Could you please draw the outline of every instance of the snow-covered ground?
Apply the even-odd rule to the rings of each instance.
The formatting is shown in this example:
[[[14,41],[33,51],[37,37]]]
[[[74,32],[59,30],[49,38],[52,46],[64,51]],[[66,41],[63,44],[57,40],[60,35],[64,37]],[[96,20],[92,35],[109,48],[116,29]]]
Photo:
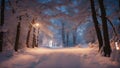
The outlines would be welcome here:
[[[23,49],[18,52],[13,54],[13,55],[9,53],[10,54],[1,53],[0,56],[0,68],[120,68],[120,64],[116,62],[111,60],[111,58],[103,57],[102,56],[98,54],[98,52],[96,48],[63,48],[57,49],[59,48],[55,49],[45,48],[33,48],[35,49],[29,48],[25,48],[27,49]]]

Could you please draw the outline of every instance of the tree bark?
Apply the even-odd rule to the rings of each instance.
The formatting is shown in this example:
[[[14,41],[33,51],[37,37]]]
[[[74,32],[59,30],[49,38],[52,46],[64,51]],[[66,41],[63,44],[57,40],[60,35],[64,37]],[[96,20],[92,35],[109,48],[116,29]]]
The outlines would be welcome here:
[[[29,49],[29,44],[30,34],[32,29],[32,25],[30,23],[29,28],[27,35],[26,44]]]
[[[0,23],[0,28],[1,26],[1,29],[4,24],[4,16],[5,12],[4,14],[5,10],[5,0],[1,0],[1,10]],[[2,52],[3,44],[3,36],[4,34],[2,30],[0,33],[0,52]]]
[[[18,51],[19,40],[20,34],[20,22],[18,22],[17,29],[16,33],[17,31],[16,36],[16,38],[14,48],[15,51]]]
[[[38,32],[36,28],[35,29],[35,47],[38,47],[37,41],[38,43],[37,39],[38,41],[37,37],[38,39],[37,34]]]
[[[98,40],[99,44],[99,51],[100,51],[103,45],[102,35],[100,30],[99,25],[97,18],[95,9],[94,0],[90,0],[91,4],[92,15],[93,21],[95,28]]]
[[[36,36],[37,41],[36,44],[38,48],[39,45],[39,35],[40,31],[39,33],[40,28],[38,28],[37,33],[37,38]]]
[[[104,40],[103,38],[104,42],[103,52],[104,50],[104,56],[109,57],[110,57],[111,53],[110,41],[109,40],[108,28],[107,24],[106,13],[104,5],[103,0],[99,0],[100,9],[101,13],[102,24],[103,32],[103,36]]]
[[[69,32],[66,32],[66,44],[67,48],[69,46],[68,42],[69,44]]]
[[[63,47],[65,44],[65,34],[64,27],[64,23],[62,23],[62,37]]]
[[[33,37],[32,48],[34,48],[36,44],[35,33],[35,28],[33,28]]]
[[[120,9],[120,0],[119,1],[119,11]]]
[[[73,31],[73,45],[76,45],[76,35],[77,37],[76,32],[77,28],[76,27]]]
[[[15,51],[18,51],[19,41],[21,28],[21,22],[22,18],[21,17],[23,16],[20,16],[18,17],[19,21],[17,27],[16,36],[14,48]]]

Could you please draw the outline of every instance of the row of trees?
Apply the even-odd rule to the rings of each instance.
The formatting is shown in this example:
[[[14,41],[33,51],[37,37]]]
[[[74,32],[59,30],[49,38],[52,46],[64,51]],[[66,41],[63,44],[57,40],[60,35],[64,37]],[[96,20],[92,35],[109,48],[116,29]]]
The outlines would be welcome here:
[[[98,1],[99,7],[95,5],[96,1],[94,3],[94,0],[92,0],[90,4],[91,4],[92,14],[94,24],[96,32],[97,37],[99,42],[98,41],[99,45],[99,51],[103,54],[105,55],[103,56],[110,56],[111,52],[111,49],[109,39],[110,41],[109,34],[109,30],[107,29],[109,29],[108,25],[109,23],[112,27],[114,34],[114,36],[118,38],[118,31],[116,29],[116,25],[115,27],[113,22],[112,24],[112,21],[107,17],[106,12],[107,12],[105,8],[107,7],[105,6],[104,5],[105,1],[104,3],[103,0],[102,1]],[[65,28],[66,27],[63,22],[62,27],[62,36],[63,44],[67,44],[69,39],[69,34],[72,32],[67,32],[66,33]],[[73,42],[74,43],[76,42],[76,32],[73,32],[73,40],[72,38]],[[100,7],[100,14],[99,11],[97,13],[96,9],[99,9]],[[76,31],[78,26],[71,26],[76,28],[75,31]],[[100,24],[102,21],[102,29],[100,28],[101,24]],[[84,10],[85,10],[85,6],[84,8],[81,9]],[[84,17],[88,18],[87,17],[89,14]],[[101,17],[101,21],[100,23],[100,19]],[[71,20],[74,20],[74,16],[73,19]],[[78,15],[81,16],[81,15],[82,14]],[[80,24],[82,23],[80,22],[79,22]],[[77,17],[80,18],[82,17]],[[81,8],[80,6],[79,8]],[[85,14],[87,14],[86,12]],[[83,13],[82,15],[84,15]],[[74,44],[72,44],[74,45],[76,44]],[[95,8],[96,7],[98,8]],[[119,28],[118,29],[119,31]]]
[[[41,14],[41,10],[38,9],[46,9],[43,7],[42,8],[40,3],[38,6],[37,2],[38,4],[37,0],[23,1],[25,0],[1,0],[0,4],[1,6],[0,22],[0,52],[4,51],[3,50],[3,47],[8,46],[3,44],[5,37],[4,38],[5,34],[2,33],[4,33],[1,28],[6,27],[8,29],[10,29],[8,28],[13,29],[15,35],[13,36],[13,33],[10,31],[12,30],[8,31],[11,33],[10,36],[12,36],[12,38],[11,38],[7,41],[9,42],[13,42],[9,44],[12,45],[9,47],[11,47],[16,51],[18,51],[18,49],[24,47],[24,46],[26,47],[30,47],[35,48],[33,47],[38,47],[38,41],[37,43],[38,38],[37,37],[39,36],[35,36],[37,35],[35,34],[40,32],[37,32],[34,26],[35,23],[36,25],[36,22],[39,18],[45,17],[45,16]],[[41,33],[42,31],[44,35],[45,34],[48,36],[52,36],[52,31],[51,33],[47,27],[47,26],[52,25],[48,22],[43,23],[41,20],[41,22],[37,22],[40,26],[38,27],[41,28]],[[8,16],[9,19],[10,20],[10,18],[13,18],[14,20],[15,21],[11,20],[12,21],[7,22],[9,21],[6,22],[9,27],[8,27],[5,25],[4,26],[4,21],[6,20],[5,16],[5,13],[7,13],[7,11],[6,11],[4,10],[8,10],[8,11],[12,16],[7,15],[7,14],[6,15],[7,16]],[[33,6],[34,5],[29,5],[31,3],[35,5]],[[34,6],[37,6],[35,9]],[[8,25],[9,24],[14,24],[12,25]],[[25,42],[25,45],[23,45],[24,43]],[[26,39],[23,39],[24,37]],[[8,42],[5,42],[5,44],[6,43]],[[43,6],[45,5],[41,5]],[[25,40],[23,41],[21,40]],[[25,30],[27,31],[24,31]]]
[[[4,51],[3,50],[4,45],[3,47],[4,43],[3,45],[4,42],[4,36],[5,38],[4,33],[5,33],[3,28],[4,24],[5,16],[5,12],[6,4],[5,6],[6,2],[6,1],[5,0],[1,0],[0,4],[1,2],[1,8],[0,21],[0,52]],[[22,30],[21,29],[22,26],[21,25],[22,21],[24,17],[28,17],[28,16],[26,13],[24,14],[19,15],[16,17],[18,22],[16,29],[15,41],[14,46],[14,50],[17,51],[18,51],[18,50],[20,46],[19,47],[20,38],[21,34],[20,36]],[[11,7],[12,11],[13,14],[18,13],[17,10],[18,12],[17,8],[16,8],[19,2],[20,1],[13,1],[13,3],[9,0],[7,2],[8,4],[9,2],[9,7]],[[31,32],[31,31],[33,28],[32,29],[33,26],[31,25],[35,23],[34,18],[33,21],[31,21],[29,25],[30,25],[27,36],[26,43],[26,47],[30,47],[29,43]],[[35,47],[39,47],[35,45],[38,43],[35,41],[37,40],[35,36],[33,36],[33,40],[32,44],[33,42],[32,47],[34,48]],[[33,35],[35,35],[34,32]],[[35,27],[34,30],[35,32]],[[14,4],[15,2],[15,6]],[[6,41],[5,43],[7,43]]]
[[[77,27],[73,28],[74,25],[75,27],[75,24],[70,27],[70,25],[68,23],[67,26],[64,24],[67,24],[63,22],[62,25],[62,30],[61,28],[62,32],[61,31],[62,35],[62,42],[64,46],[65,47],[69,47],[70,44],[68,43],[71,41],[72,46],[76,45],[76,43],[77,37],[76,39],[77,35]],[[71,34],[72,32],[72,39],[70,38]],[[73,29],[70,29],[71,28]]]
[[[99,24],[99,22],[97,18],[98,15],[97,15],[95,7],[95,3],[94,0],[90,0],[91,5],[92,15],[93,20],[96,31],[97,36],[99,44],[99,51],[101,51],[101,53],[105,56],[106,56],[110,57],[111,53],[111,48],[109,39],[110,40],[109,38],[108,29],[107,19],[109,21],[112,26],[113,29],[116,37],[118,38],[118,34],[115,28],[112,23],[106,16],[106,10],[104,5],[104,1],[103,3],[104,0],[98,0],[99,5],[100,9],[100,15],[101,13],[100,17],[102,21],[101,20],[102,24],[102,29],[100,29]]]
[[[33,29],[31,24],[33,24],[35,21],[36,16],[41,18],[43,21],[45,18],[48,19],[55,18],[64,17],[64,20],[69,20],[73,22],[71,23],[61,22],[61,33],[63,44],[66,46],[68,46],[69,40],[71,40],[70,36],[71,36],[72,33],[72,41],[73,45],[76,45],[77,31],[78,28],[81,23],[85,21],[85,20],[89,15],[90,14],[88,10],[89,2],[90,1],[86,0],[84,2],[85,4],[80,5],[78,6],[80,7],[76,6],[73,8],[78,9],[79,12],[75,14],[73,10],[69,10],[72,8],[68,7],[67,8],[70,13],[68,14],[63,13],[65,12],[61,12],[61,11],[56,9],[56,7],[66,6],[67,5],[72,5],[73,7],[71,0],[70,1],[68,0],[63,4],[57,4],[54,1],[46,4],[42,4],[42,3],[39,4],[35,3],[32,7],[28,3],[30,3],[34,1],[32,0],[28,1],[20,0],[7,0],[11,9],[12,12],[15,16],[15,13],[19,15],[16,15],[17,22],[16,33],[14,48],[15,51],[18,51],[20,38],[22,30],[21,25],[23,24],[22,22],[26,19],[32,19],[30,20],[26,20],[26,22],[30,22],[28,25],[27,23],[28,28],[28,32],[26,32],[26,47],[32,47],[28,44],[30,43],[32,29],[34,33],[35,31],[35,29]],[[106,11],[103,0],[98,0],[99,4],[100,12],[98,16],[95,6],[96,8],[94,0],[90,0],[91,8],[92,12],[92,16],[96,32],[99,43],[99,52],[100,50],[103,54],[104,52],[104,56],[110,56],[111,52],[111,49],[109,40],[108,27],[107,23],[108,19],[106,16]],[[6,0],[1,0],[1,16],[0,25],[1,29],[4,23],[5,1]],[[52,33],[46,30],[46,25],[49,26],[54,25],[48,22],[44,22],[46,23],[41,23],[42,27],[41,25],[42,29],[41,30],[47,34]],[[2,51],[3,37],[3,33],[4,32],[0,31],[0,51]],[[55,12],[57,12],[55,16],[55,14],[47,15],[44,14],[44,11],[50,9]],[[32,46],[33,48],[36,44],[35,38],[36,39],[34,34],[33,34],[32,38],[33,44],[32,42]],[[101,18],[102,24],[102,29],[100,29],[98,18],[97,17],[99,16]],[[23,8],[25,3],[22,2],[26,2],[28,4],[27,6],[30,6],[30,7],[29,7],[31,11],[26,11],[26,6],[26,5],[25,4],[25,8]],[[35,13],[37,14],[29,14],[29,12],[33,11],[33,9],[34,9]],[[70,27],[69,28],[68,24],[69,24],[73,25]],[[73,14],[73,16],[68,15],[70,14]],[[22,14],[18,12],[23,12]],[[33,8],[34,7],[36,6],[38,7],[34,8]],[[21,4],[23,4],[22,6],[21,8]],[[36,1],[38,0],[34,0]],[[82,2],[81,0],[80,2]],[[120,0],[119,1],[120,3]],[[86,7],[85,5],[86,4]],[[67,24],[67,27],[66,25]]]

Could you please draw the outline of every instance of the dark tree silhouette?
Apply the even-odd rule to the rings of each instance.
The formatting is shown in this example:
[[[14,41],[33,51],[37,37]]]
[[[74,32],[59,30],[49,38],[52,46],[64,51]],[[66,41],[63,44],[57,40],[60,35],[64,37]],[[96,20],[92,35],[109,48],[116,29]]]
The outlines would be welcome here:
[[[30,47],[29,44],[30,34],[32,29],[32,25],[30,23],[29,28],[27,35],[26,44],[28,48]]]
[[[33,38],[32,47],[33,49],[36,45],[36,41],[35,34],[35,28],[33,28]]]
[[[65,44],[65,25],[66,24],[62,23],[62,40],[64,46]]]
[[[77,34],[76,36],[77,26],[74,30],[73,28],[73,34],[72,32],[73,38],[73,45],[76,45],[76,38]]]
[[[66,32],[66,46],[70,46],[68,45],[69,41],[69,32]]]
[[[17,27],[16,35],[15,39],[16,37],[15,41],[14,50],[17,51],[18,51],[19,41],[21,28],[21,24],[22,16],[18,16],[18,20],[19,20]]]
[[[91,4],[92,15],[93,21],[95,28],[98,40],[99,44],[99,51],[100,51],[103,45],[102,35],[100,30],[99,25],[97,18],[95,9],[94,0],[90,0]]]
[[[106,17],[107,21],[109,22],[112,27],[113,30],[116,37],[118,37],[118,34],[115,27],[111,21]]]
[[[120,11],[120,0],[119,1],[119,13]],[[119,19],[120,22],[120,14],[118,19]]]
[[[0,22],[0,26],[2,29],[2,27],[4,24],[4,18],[5,6],[5,0],[1,0],[1,11]],[[3,44],[3,35],[4,35],[2,30],[1,30],[0,35],[0,52],[2,52]]]
[[[99,2],[101,14],[102,23],[103,33],[104,47],[103,46],[104,56],[110,57],[111,53],[111,50],[109,38],[108,29],[106,15],[106,11],[104,5],[103,0],[98,0]]]
[[[38,47],[37,44],[37,40],[35,32],[36,32],[36,28],[34,26],[33,28],[33,39],[32,44],[32,48],[37,47]],[[38,18],[34,18],[32,22],[32,26],[33,25],[35,24],[35,20]]]
[[[29,44],[30,34],[32,30],[32,28],[33,26],[31,25],[35,24],[35,19],[33,17],[33,19],[29,25],[29,27],[27,35],[26,44],[28,48],[30,47]],[[33,49],[35,44],[33,41],[32,44]],[[36,29],[33,29],[33,33],[34,31]],[[34,36],[34,34],[32,35]],[[34,39],[36,38],[32,38]]]
[[[119,1],[119,11],[120,9],[120,0]]]
[[[39,32],[40,28],[38,28],[36,40],[37,40],[36,44],[37,48],[39,44],[39,36],[40,30]]]
[[[37,40],[38,40],[37,37],[37,33],[38,33],[36,28],[34,28],[35,30],[35,35],[34,33],[35,39],[34,37],[35,41],[35,47],[38,47]]]

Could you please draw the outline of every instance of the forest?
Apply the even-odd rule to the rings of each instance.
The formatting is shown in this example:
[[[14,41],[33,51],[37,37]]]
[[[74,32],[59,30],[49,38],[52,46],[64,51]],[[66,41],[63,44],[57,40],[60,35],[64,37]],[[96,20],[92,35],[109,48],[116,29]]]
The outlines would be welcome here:
[[[0,0],[0,58],[0,67],[5,68],[119,68],[120,66],[120,0]],[[92,60],[95,59],[94,61]],[[7,66],[5,65],[8,64]]]

